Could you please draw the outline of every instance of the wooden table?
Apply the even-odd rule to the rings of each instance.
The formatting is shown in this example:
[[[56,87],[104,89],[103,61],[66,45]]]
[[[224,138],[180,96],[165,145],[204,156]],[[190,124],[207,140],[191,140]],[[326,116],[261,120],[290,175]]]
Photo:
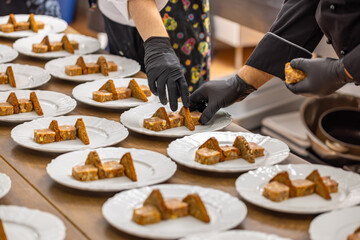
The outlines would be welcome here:
[[[13,184],[11,191],[7,196],[0,200],[0,204],[8,204],[21,205],[39,209],[53,213],[63,220],[67,228],[67,239],[139,239],[123,233],[110,226],[102,216],[101,209],[104,202],[116,193],[99,193],[80,191],[65,187],[54,182],[46,173],[46,165],[58,155],[30,150],[17,145],[10,137],[10,131],[16,124],[0,123],[0,171],[5,173],[11,177]],[[276,234],[294,239],[309,239],[308,228],[313,215],[297,215],[285,214],[269,211],[247,203],[248,213],[246,219],[237,228],[241,229],[254,230]],[[193,170],[179,165],[178,170],[167,183],[192,184],[219,189],[238,197],[234,185],[235,181],[239,174],[227,174],[211,173]],[[130,131],[128,138],[115,146],[130,148],[141,148],[155,151],[166,155],[166,148],[173,138],[161,138],[143,135]],[[124,111],[100,109],[79,103],[76,108],[70,115],[86,115],[104,117],[110,120],[119,121],[120,114]],[[70,96],[73,88],[78,84],[53,78],[49,82],[38,89],[51,90],[61,92]],[[41,60],[20,55],[13,63],[29,64],[43,67],[46,62]],[[305,161],[291,154],[284,163],[306,163]],[[247,131],[236,124],[232,124],[224,130],[235,131]],[[12,41],[0,38],[0,44],[12,45]],[[135,77],[145,77],[144,73],[137,73]]]

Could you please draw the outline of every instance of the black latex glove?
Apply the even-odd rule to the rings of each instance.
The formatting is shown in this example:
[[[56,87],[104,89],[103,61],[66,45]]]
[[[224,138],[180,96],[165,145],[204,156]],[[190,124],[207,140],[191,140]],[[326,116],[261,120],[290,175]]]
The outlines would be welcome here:
[[[236,74],[236,75],[227,80],[215,81],[210,81],[204,84],[198,89],[190,95],[190,110],[197,110],[203,113],[200,118],[200,123],[205,124],[213,117],[220,108],[226,107],[232,104],[237,101],[241,101],[251,93],[257,89],[248,84],[243,80]]]
[[[167,105],[166,88],[167,87],[171,111],[176,111],[178,106],[178,98],[181,97],[184,107],[189,107],[189,95],[187,83],[179,61],[171,45],[169,38],[165,37],[151,37],[144,42],[145,55],[144,60],[146,72],[150,89],[154,94],[159,96],[160,101],[163,105]]]
[[[344,67],[342,60],[340,60],[329,58],[323,58],[309,59],[299,58],[291,61],[291,67],[298,69],[302,71],[306,74],[306,78],[299,82],[295,84],[286,84],[287,88],[296,94],[307,96],[325,96],[333,93],[347,83],[352,81],[345,72]]]

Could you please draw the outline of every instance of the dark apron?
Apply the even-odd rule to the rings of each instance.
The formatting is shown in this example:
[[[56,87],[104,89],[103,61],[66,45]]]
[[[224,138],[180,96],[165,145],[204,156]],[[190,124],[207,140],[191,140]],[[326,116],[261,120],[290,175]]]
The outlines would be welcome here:
[[[189,87],[189,91],[192,92],[197,89],[200,85],[209,80],[210,54],[210,30],[209,7],[208,0],[170,0],[161,12],[162,19],[170,37],[171,42],[183,68],[184,73]],[[112,21],[104,15],[105,27],[109,40],[109,51],[113,54],[121,55],[135,60],[139,62],[144,72],[144,53],[143,42],[135,27],[126,26]]]

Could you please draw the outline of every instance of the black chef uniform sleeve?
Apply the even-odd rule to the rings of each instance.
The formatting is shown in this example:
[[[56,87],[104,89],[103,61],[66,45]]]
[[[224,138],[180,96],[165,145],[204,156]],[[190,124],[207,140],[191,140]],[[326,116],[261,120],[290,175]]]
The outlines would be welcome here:
[[[343,57],[343,63],[345,68],[350,74],[353,78],[356,85],[360,85],[360,73],[359,69],[360,51],[360,44],[359,44],[347,54]]]
[[[270,30],[262,39],[248,60],[246,64],[283,79],[285,78],[284,73],[285,64],[295,58],[311,58],[313,51],[320,41],[323,35],[323,34],[316,21],[315,15],[319,0],[285,0],[284,4]]]

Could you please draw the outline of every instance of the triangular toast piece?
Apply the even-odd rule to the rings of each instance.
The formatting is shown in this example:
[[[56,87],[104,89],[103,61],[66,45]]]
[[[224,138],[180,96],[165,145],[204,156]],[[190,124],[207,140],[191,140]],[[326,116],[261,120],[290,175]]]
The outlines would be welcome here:
[[[102,163],[98,154],[96,151],[93,151],[89,152],[89,153],[85,162],[85,165],[92,165],[99,169],[103,168],[102,167]]]
[[[104,90],[105,90],[112,93],[113,99],[114,100],[118,100],[118,94],[117,94],[115,85],[112,79],[108,80],[99,90],[99,91]]]
[[[50,43],[48,35],[46,35],[42,40],[40,43],[41,44],[49,46],[48,47],[49,50],[50,48]]]
[[[66,34],[62,37],[61,41],[63,44],[65,50],[72,54],[74,54],[74,49],[68,38]]]
[[[75,126],[77,134],[77,136],[85,145],[89,145],[90,143],[89,139],[84,122],[82,118],[78,118],[80,119],[77,119]]]
[[[30,14],[28,21],[30,23],[30,27],[32,30],[33,31],[36,33],[38,32],[38,26],[34,18],[34,14]]]
[[[324,198],[328,200],[332,199],[331,198],[330,194],[328,189],[324,183],[323,180],[320,175],[318,171],[316,169],[310,173],[306,178],[306,179],[311,181],[315,183],[315,192]]]
[[[237,136],[233,144],[233,146],[238,148],[240,151],[241,157],[248,161],[250,163],[255,163],[255,156],[254,152],[251,148],[247,141],[246,140],[243,136]]]
[[[195,125],[192,119],[191,114],[189,108],[182,107],[179,113],[180,115],[184,117],[184,124],[190,131],[194,131],[195,129]]]
[[[158,117],[165,120],[167,125],[167,128],[170,128],[170,120],[168,115],[164,107],[160,107],[152,116],[153,117]]]
[[[188,204],[189,211],[190,215],[191,215],[200,220],[204,222],[210,222],[210,218],[208,214],[205,206],[200,197],[197,193],[193,193],[186,196],[182,201]]]
[[[133,181],[137,181],[137,177],[135,169],[133,162],[132,156],[131,156],[130,152],[128,152],[124,154],[121,159],[120,162],[124,167],[125,171],[125,175],[130,179]]]
[[[16,88],[16,83],[12,67],[10,66],[8,66],[6,70],[6,73],[8,77],[10,86],[14,88]]]
[[[81,67],[82,71],[82,74],[87,74],[88,72],[85,62],[82,56],[80,56],[77,60],[76,65]]]
[[[6,102],[10,103],[13,106],[14,110],[14,114],[16,114],[20,113],[20,108],[18,100],[16,94],[13,92],[11,92],[8,97]]]
[[[49,129],[55,132],[55,141],[58,142],[60,141],[60,131],[59,126],[57,120],[52,120],[49,126]]]
[[[148,100],[145,93],[144,92],[140,87],[136,81],[134,80],[136,79],[132,79],[129,83],[128,88],[130,88],[132,92],[131,91],[131,96],[135,98],[139,99],[145,102],[149,101]]]
[[[161,218],[164,219],[168,219],[169,217],[165,203],[165,202],[161,193],[159,189],[154,189],[143,203],[144,206],[148,206],[149,205],[155,207],[161,214]]]
[[[9,14],[8,24],[9,23],[15,25],[16,23],[15,15],[13,14]]]
[[[282,171],[278,173],[271,179],[270,179],[269,183],[275,181],[276,181],[285,185],[289,187],[290,191],[290,197],[296,197],[295,189],[293,185],[292,184],[287,171]]]
[[[3,225],[1,218],[0,221],[0,239],[3,240],[7,240],[7,239]]]
[[[220,152],[221,156],[220,155],[220,160],[222,163],[225,159],[225,157],[221,148],[220,147],[220,146],[216,138],[214,137],[212,137],[210,138],[199,147],[199,149],[203,148],[207,148]]]
[[[32,102],[34,109],[37,114],[41,116],[44,115],[44,114],[41,107],[40,103],[35,92],[31,92],[30,95],[30,101]]]
[[[97,63],[100,67],[101,74],[102,73],[104,76],[108,76],[109,75],[108,70],[108,66],[106,60],[104,56],[100,56],[97,61]]]

